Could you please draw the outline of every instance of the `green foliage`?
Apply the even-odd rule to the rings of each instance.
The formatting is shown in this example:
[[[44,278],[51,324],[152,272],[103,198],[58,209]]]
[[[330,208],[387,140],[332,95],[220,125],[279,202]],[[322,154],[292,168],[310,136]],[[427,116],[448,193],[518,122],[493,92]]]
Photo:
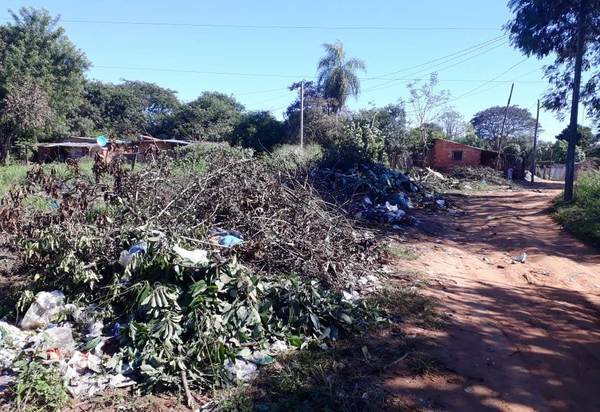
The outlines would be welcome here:
[[[251,112],[243,115],[241,120],[234,131],[230,143],[234,144],[238,144],[246,148],[251,148],[257,151],[269,151],[276,145],[284,143],[287,137],[282,123],[276,119],[268,112],[264,111],[260,112]]]
[[[591,117],[598,121],[600,117],[600,95],[598,91],[600,52],[600,27],[597,22],[600,18],[600,2],[585,0],[561,1],[510,0],[509,5],[515,15],[507,25],[512,44],[528,56],[543,58],[552,54],[555,62],[545,67],[545,74],[552,87],[546,94],[543,101],[544,107],[562,114],[570,107],[573,84],[573,72],[577,39],[578,25],[582,28],[584,44],[583,70],[590,73],[583,76],[584,81],[581,90],[581,98]]]
[[[326,148],[326,152],[324,158],[325,163],[345,170],[364,163],[380,162],[384,159],[385,140],[381,131],[377,128],[363,123],[351,122],[345,126],[338,139],[330,146]]]
[[[232,97],[216,92],[204,92],[200,97],[176,110],[174,114],[166,123],[164,127],[164,132],[175,138],[186,140],[205,141],[217,142],[229,140],[233,132],[242,118],[243,106]]]
[[[578,237],[600,248],[600,172],[590,172],[579,177],[575,186],[574,199],[572,203],[558,202],[555,215],[559,222],[563,224],[567,229]]]
[[[479,138],[488,141],[493,150],[502,151],[506,145],[525,138],[531,140],[535,127],[536,121],[532,116],[528,109],[520,108],[517,106],[510,106],[507,113],[505,107],[495,106],[479,112],[474,115],[470,122]],[[505,115],[506,111],[506,122],[504,121]]]
[[[334,104],[333,109],[336,112],[343,108],[348,97],[353,96],[358,96],[360,89],[360,81],[356,72],[366,70],[366,66],[364,62],[355,58],[346,59],[346,53],[341,42],[331,44],[327,43],[323,44],[326,54],[318,63],[318,84],[322,92],[324,98],[333,100]]]
[[[13,22],[0,27],[0,105],[0,118],[3,124],[3,150],[2,155],[6,158],[10,146],[15,139],[24,133],[29,135],[40,134],[42,128],[45,135],[54,136],[67,134],[70,129],[77,109],[81,101],[84,79],[84,71],[90,66],[84,54],[75,47],[66,36],[63,29],[57,26],[57,20],[51,17],[47,11],[30,8],[21,8],[18,13],[12,13]],[[18,121],[11,126],[6,120],[21,109],[26,108]]]
[[[592,129],[589,127],[578,125],[577,130],[577,145],[585,155],[586,154],[591,153],[594,147],[600,140],[600,135],[594,135]],[[569,129],[567,126],[555,139],[562,140],[568,143],[570,135]]]
[[[14,389],[16,406],[19,411],[36,412],[59,412],[69,402],[69,397],[66,391],[61,377],[57,368],[51,364],[44,364],[41,360],[33,359],[25,359],[18,362],[17,366],[19,370],[16,387]]]
[[[126,81],[120,84],[115,84],[94,81],[86,83],[84,94],[85,99],[79,110],[77,122],[78,134],[89,135],[99,132],[111,134],[118,137],[133,136],[143,133],[159,137],[170,137],[164,135],[165,124],[180,106],[174,91],[162,88],[152,83],[137,81]]]
[[[553,143],[547,142],[541,142],[538,146],[538,154],[537,159],[540,161],[549,161],[557,163],[565,163],[566,161],[568,144],[565,140],[557,140]],[[586,157],[584,151],[577,145],[575,152],[575,161],[578,162],[584,161]]]

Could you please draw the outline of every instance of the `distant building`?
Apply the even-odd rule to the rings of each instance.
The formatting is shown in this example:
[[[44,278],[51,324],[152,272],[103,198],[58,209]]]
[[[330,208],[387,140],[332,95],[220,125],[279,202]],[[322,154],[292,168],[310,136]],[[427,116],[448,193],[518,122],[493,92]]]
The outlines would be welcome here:
[[[75,137],[67,138],[60,142],[46,143],[40,143],[36,145],[37,151],[36,160],[40,162],[63,161],[70,159],[77,159],[85,157],[89,157],[93,158],[97,154],[103,154],[106,158],[109,161],[116,157],[124,157],[131,160],[143,161],[150,157],[154,157],[163,151],[170,151],[176,148],[190,145],[191,143],[186,141],[171,139],[157,139],[153,137],[141,135],[138,140],[131,141],[117,140],[111,140],[110,151],[106,147],[102,147],[96,143],[96,138],[88,137]]]
[[[426,155],[425,161],[425,165],[435,169],[443,171],[462,166],[481,167],[489,167],[496,168],[497,163],[498,153],[494,151],[479,148],[444,139],[434,139],[433,146]]]

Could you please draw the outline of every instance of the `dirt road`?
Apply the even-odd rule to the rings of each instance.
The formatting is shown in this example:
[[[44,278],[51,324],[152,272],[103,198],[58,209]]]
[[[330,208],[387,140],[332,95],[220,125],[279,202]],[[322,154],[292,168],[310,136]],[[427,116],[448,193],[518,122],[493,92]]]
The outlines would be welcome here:
[[[408,332],[414,336],[427,338],[433,345],[426,350],[440,361],[442,372],[415,378],[407,374],[398,373],[387,378],[386,389],[409,401],[410,405],[423,410],[449,411],[600,411],[600,254],[582,244],[566,233],[549,217],[548,208],[558,192],[554,187],[535,191],[507,192],[486,192],[454,199],[465,215],[431,217],[427,225],[433,230],[414,244],[420,253],[419,259],[408,263],[412,268],[424,272],[429,284],[428,291],[440,300],[442,312],[448,315],[448,326],[439,331],[414,330]],[[527,252],[526,263],[515,263],[511,257]]]

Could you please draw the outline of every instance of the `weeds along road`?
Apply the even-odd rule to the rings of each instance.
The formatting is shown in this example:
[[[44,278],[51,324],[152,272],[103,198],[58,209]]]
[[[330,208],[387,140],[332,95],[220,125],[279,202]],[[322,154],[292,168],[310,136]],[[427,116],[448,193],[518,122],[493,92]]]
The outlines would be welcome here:
[[[432,234],[421,236],[415,246],[420,253],[419,259],[405,264],[423,273],[428,283],[427,292],[440,300],[440,311],[447,315],[447,326],[437,331],[414,328],[410,333],[429,342],[425,350],[441,364],[436,372],[417,377],[402,373],[388,377],[385,388],[399,397],[408,399],[411,406],[424,410],[475,411],[600,411],[600,254],[567,234],[553,221],[549,211],[553,198],[559,194],[559,188],[543,184],[536,190],[479,193],[453,199],[464,212],[462,216],[431,216],[428,222]],[[513,257],[527,252],[526,263],[514,262]]]

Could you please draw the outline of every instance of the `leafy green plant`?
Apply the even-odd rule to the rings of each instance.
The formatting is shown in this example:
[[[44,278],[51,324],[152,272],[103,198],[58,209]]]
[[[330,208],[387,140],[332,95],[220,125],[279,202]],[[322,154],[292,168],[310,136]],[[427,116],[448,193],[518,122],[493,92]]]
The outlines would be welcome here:
[[[555,216],[559,222],[565,226],[565,228],[580,238],[594,245],[600,247],[600,172],[591,172],[578,177],[575,188],[574,201],[570,203],[566,203],[561,201],[557,202]]]
[[[56,367],[50,364],[45,364],[38,360],[32,359],[21,360],[17,365],[19,372],[17,379],[17,383],[14,389],[16,407],[20,411],[34,412],[41,411],[48,412],[59,411],[68,403],[69,397],[66,391],[61,377]]]

